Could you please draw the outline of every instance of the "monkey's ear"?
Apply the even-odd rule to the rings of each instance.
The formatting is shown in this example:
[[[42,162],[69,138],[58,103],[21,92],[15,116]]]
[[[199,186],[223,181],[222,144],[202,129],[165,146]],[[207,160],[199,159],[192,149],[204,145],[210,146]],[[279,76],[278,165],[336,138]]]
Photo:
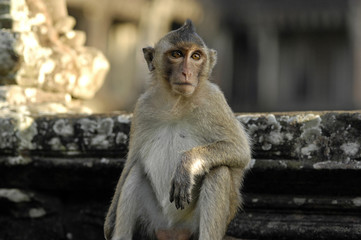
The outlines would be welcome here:
[[[155,69],[153,62],[154,54],[154,48],[150,47],[147,47],[142,49],[144,56],[145,59],[147,63],[148,67],[149,70],[152,71]]]
[[[213,68],[215,65],[217,61],[217,51],[213,49],[209,49],[210,63],[210,69],[214,69]]]

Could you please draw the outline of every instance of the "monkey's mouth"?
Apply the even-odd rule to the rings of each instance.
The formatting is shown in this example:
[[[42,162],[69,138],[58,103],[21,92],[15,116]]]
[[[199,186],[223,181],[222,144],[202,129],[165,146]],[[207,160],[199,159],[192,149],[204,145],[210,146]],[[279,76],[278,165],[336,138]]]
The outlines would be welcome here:
[[[189,82],[175,82],[171,85],[173,85],[172,90],[176,93],[180,94],[184,96],[191,96],[194,91],[196,87],[197,86]]]
[[[176,82],[172,84],[175,84],[173,85],[187,86],[195,86],[191,83],[187,82]]]

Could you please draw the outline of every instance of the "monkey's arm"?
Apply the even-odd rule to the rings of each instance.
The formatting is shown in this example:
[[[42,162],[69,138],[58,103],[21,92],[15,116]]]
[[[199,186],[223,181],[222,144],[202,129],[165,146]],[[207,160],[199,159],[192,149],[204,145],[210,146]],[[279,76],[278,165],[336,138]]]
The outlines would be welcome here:
[[[189,172],[196,175],[201,175],[207,172],[211,169],[220,166],[227,166],[231,168],[245,168],[248,164],[250,160],[251,156],[249,145],[248,141],[239,141],[237,142],[229,140],[220,140],[206,145],[193,148],[182,155],[182,160],[181,165]]]
[[[181,161],[177,168],[171,184],[170,199],[171,202],[175,201],[175,207],[183,209],[186,203],[190,204],[192,188],[195,182],[195,176],[203,175],[209,172],[213,168],[220,166],[227,166],[231,168],[245,168],[248,164],[251,158],[250,150],[247,142],[244,146],[242,145],[238,146],[231,142],[227,141],[218,141],[204,146],[196,147],[182,154]]]
[[[199,107],[199,111],[194,113],[198,118],[194,121],[197,126],[198,133],[194,133],[211,142],[207,144],[195,147],[191,149],[183,154],[181,164],[187,171],[196,175],[201,175],[207,172],[214,167],[223,166],[227,166],[231,168],[245,168],[248,164],[251,158],[251,154],[250,141],[248,136],[244,129],[243,125],[235,118],[234,114],[228,105],[222,93],[217,86],[210,84],[208,91],[210,96],[205,96],[208,101],[204,106]]]
[[[217,140],[205,145],[195,147],[183,153],[179,165],[178,165],[171,183],[170,200],[171,202],[175,201],[176,208],[184,208],[185,203],[190,203],[192,189],[195,182],[195,176],[200,176],[206,174],[213,168],[221,166],[227,166],[231,168],[238,168],[245,169],[251,159],[251,151],[248,137],[240,123],[235,119],[233,114],[225,102],[224,98],[222,97],[216,102],[222,105],[217,108],[222,110],[222,112],[218,112],[217,115],[207,115],[201,119],[207,119],[209,126],[204,128],[203,134],[208,131],[208,137],[216,136]],[[206,123],[202,122],[201,125],[207,125]]]

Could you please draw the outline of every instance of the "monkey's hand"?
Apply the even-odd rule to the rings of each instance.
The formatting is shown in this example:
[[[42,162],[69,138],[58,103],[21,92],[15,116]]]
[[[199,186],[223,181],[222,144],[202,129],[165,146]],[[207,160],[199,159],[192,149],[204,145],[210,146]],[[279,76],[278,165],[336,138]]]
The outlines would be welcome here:
[[[175,205],[177,209],[184,209],[185,205],[190,203],[192,199],[191,194],[194,183],[194,175],[188,170],[186,166],[187,166],[190,159],[188,158],[190,157],[183,153],[182,158],[174,174],[173,178],[171,182],[170,198],[170,202],[175,202]]]

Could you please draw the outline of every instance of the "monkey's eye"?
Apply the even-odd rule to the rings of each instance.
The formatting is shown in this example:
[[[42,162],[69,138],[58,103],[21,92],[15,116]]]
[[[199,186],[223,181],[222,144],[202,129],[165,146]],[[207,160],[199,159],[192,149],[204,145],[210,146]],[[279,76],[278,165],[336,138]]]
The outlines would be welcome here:
[[[201,54],[197,52],[196,52],[192,54],[191,57],[192,59],[196,60],[200,60],[201,56]]]
[[[173,51],[171,52],[171,56],[174,58],[179,58],[183,56],[182,52],[178,50]]]

